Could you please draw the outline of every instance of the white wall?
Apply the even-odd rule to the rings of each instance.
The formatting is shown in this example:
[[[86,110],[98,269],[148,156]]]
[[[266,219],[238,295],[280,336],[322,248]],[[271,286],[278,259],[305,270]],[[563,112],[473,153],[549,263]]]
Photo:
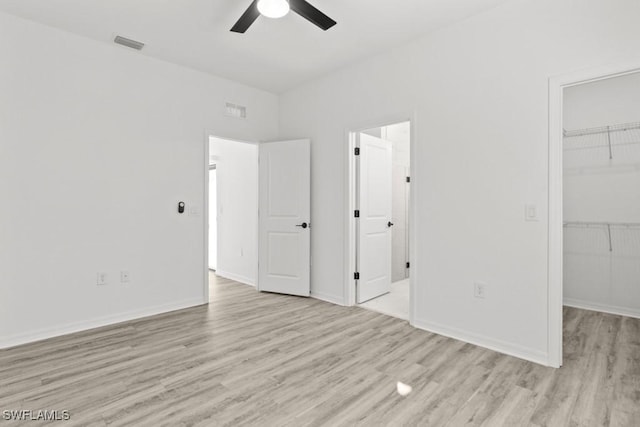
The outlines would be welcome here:
[[[566,221],[607,222],[631,222],[640,223],[640,128],[622,132],[613,132],[611,136],[613,159],[609,159],[607,133],[565,138],[564,163],[564,213]],[[564,234],[564,298],[568,305],[602,310],[610,312],[640,316],[640,228],[613,227],[610,248],[608,232],[604,227],[581,227],[565,227]],[[599,127],[640,121],[640,73],[628,75],[564,89],[564,127],[568,130]]]
[[[412,171],[412,196],[416,198],[416,262],[412,267],[412,275],[417,281],[415,325],[546,364],[547,360],[548,148],[548,77],[638,55],[640,2],[633,0],[514,0],[490,11],[285,93],[281,98],[281,137],[312,137],[313,291],[344,302],[344,288],[349,282],[345,274],[347,206],[347,131],[376,126],[399,116],[415,112],[417,132]],[[524,222],[524,204],[533,202],[539,207],[540,221]],[[485,299],[473,298],[473,281],[487,282]]]
[[[224,277],[255,286],[257,282],[257,276],[258,254],[257,250],[258,240],[258,145],[215,138],[211,138],[210,152],[215,160],[218,177],[218,201],[217,205],[218,223],[218,263],[217,274]]]
[[[204,303],[205,260],[204,255],[204,226],[205,134],[251,140],[274,138],[277,134],[278,102],[274,95],[149,58],[118,46],[107,45],[0,13],[0,154],[0,347],[175,308]],[[225,100],[248,106],[249,117],[245,122],[223,116]],[[181,200],[201,210],[197,216],[177,215],[177,203]],[[96,287],[96,272],[109,273],[109,285]],[[118,282],[121,269],[131,272],[131,284],[123,285]]]

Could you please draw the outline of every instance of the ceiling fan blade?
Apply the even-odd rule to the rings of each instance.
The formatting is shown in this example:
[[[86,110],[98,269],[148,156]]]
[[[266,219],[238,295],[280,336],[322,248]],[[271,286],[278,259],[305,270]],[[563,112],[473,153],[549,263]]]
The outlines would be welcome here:
[[[248,8],[243,14],[240,18],[230,30],[232,32],[241,33],[245,33],[247,30],[260,15],[258,10],[257,5],[258,0],[254,0]]]
[[[330,18],[305,0],[289,0],[290,8],[295,12],[325,31],[337,24],[336,21]]]

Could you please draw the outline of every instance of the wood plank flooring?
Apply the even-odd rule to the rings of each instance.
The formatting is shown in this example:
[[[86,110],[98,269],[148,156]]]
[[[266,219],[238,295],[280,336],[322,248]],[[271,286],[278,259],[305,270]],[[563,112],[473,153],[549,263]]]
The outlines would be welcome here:
[[[2,419],[2,410],[68,410],[72,419],[59,425],[116,426],[243,426],[461,426],[466,425],[513,426],[640,426],[640,320],[569,308],[565,309],[565,367],[555,370],[413,328],[404,321],[355,307],[345,308],[315,300],[256,292],[254,288],[212,276],[211,304],[75,334],[0,351],[0,426],[21,424]],[[413,392],[405,398],[395,393],[397,380],[413,386]]]

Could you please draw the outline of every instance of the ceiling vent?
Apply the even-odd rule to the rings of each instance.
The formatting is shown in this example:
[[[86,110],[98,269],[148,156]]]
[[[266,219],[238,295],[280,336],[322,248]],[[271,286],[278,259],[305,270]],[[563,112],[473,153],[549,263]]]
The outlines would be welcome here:
[[[145,46],[145,44],[141,42],[130,39],[120,36],[116,36],[114,40],[114,43],[122,45],[139,51]]]
[[[225,108],[225,114],[231,117],[241,119],[247,119],[247,109],[245,106],[234,104],[226,101]]]

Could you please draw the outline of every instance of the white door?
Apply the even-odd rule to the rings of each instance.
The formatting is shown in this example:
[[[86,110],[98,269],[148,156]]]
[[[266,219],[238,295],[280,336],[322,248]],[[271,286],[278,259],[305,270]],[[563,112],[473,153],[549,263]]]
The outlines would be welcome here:
[[[259,147],[259,273],[258,290],[263,291],[304,296],[310,296],[310,239],[311,235],[310,212],[310,140],[297,140],[293,141],[262,143]]]
[[[392,245],[392,146],[391,142],[365,134],[360,133],[359,138],[360,155],[359,160],[359,205],[360,215],[358,231],[358,267],[359,277],[357,289],[357,302],[361,303],[389,292],[391,287]]]

